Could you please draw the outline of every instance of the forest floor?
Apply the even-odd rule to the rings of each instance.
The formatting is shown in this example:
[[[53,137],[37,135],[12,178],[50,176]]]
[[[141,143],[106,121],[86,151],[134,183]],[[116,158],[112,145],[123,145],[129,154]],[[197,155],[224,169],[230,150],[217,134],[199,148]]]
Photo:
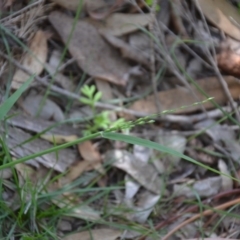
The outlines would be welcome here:
[[[240,7],[238,1],[222,0],[215,1],[199,0],[134,0],[50,0],[0,1],[0,181],[1,185],[0,204],[0,239],[18,239],[111,240],[124,239],[153,240],[203,239],[214,240],[240,238],[240,147],[239,143],[240,111]]]

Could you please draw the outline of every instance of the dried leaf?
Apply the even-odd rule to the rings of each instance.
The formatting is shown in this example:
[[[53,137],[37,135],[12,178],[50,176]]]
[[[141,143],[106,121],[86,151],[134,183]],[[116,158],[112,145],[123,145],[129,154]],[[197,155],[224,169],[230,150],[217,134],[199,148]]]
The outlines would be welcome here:
[[[75,0],[69,0],[71,1],[63,0],[50,0],[53,2],[65,8],[70,10],[75,11],[78,9],[80,3],[81,4],[83,5],[81,6],[85,6],[85,3],[89,0],[81,0],[83,1]]]
[[[222,180],[222,184],[221,189],[223,191],[231,190],[233,187],[233,180],[231,179],[231,175],[228,169],[228,167],[225,162],[221,159],[218,162],[218,167],[221,173],[225,174],[225,175],[221,175]],[[228,176],[225,176],[226,174]]]
[[[56,73],[57,67],[58,69],[60,62],[61,64],[61,54],[63,54],[59,51],[55,50],[56,51],[53,51],[49,60],[49,63],[46,63],[45,66],[46,69],[51,76],[54,77],[54,82],[57,83],[65,89],[71,92],[73,92],[76,88],[77,87],[74,81],[70,78],[64,75],[58,71]],[[60,66],[61,68],[61,65]]]
[[[133,199],[133,198],[140,188],[141,186],[139,183],[134,180],[128,175],[126,175],[125,178],[125,199],[129,204],[129,200]],[[140,161],[144,163],[147,163],[149,159],[152,152],[151,149],[142,146],[136,145],[134,145],[133,149],[133,153],[136,158],[137,161]]]
[[[37,171],[30,166],[29,166],[24,163],[20,163],[15,165],[15,169],[16,169],[18,174],[18,178],[22,177],[25,183],[27,181],[31,182],[32,185],[39,186],[43,187],[44,186],[43,182],[47,182],[50,179],[51,175],[50,173],[49,175],[49,170],[46,168],[42,166],[40,166],[40,167]],[[25,184],[24,182],[23,184]],[[40,188],[39,189],[40,191]]]
[[[192,103],[206,99],[206,97],[199,93],[199,92],[196,88],[192,87],[192,92],[185,88],[181,87],[182,88],[178,88],[165,91],[158,92],[158,99],[160,103],[162,110],[166,110],[177,109],[174,113],[187,113],[201,109],[201,105],[197,105],[186,108],[179,108],[182,106],[187,106]],[[228,102],[228,98],[224,92],[222,86],[219,81],[216,77],[210,77],[197,81],[197,83],[204,92],[210,96],[214,97],[214,101],[215,101],[219,104],[223,104]],[[141,100],[136,101],[130,108],[131,109],[142,113],[151,114],[157,113],[158,110],[155,104],[155,99],[153,94]],[[229,76],[224,76],[225,80],[228,84],[229,90],[233,98],[234,99],[238,99],[240,90],[240,82],[233,77]],[[210,109],[214,107],[214,106],[210,101],[204,104],[205,109]],[[193,92],[195,93],[198,99],[193,96]]]
[[[121,39],[113,36],[109,34],[103,33],[103,35],[108,42],[115,47],[120,49],[121,53],[123,57],[137,62],[141,64],[142,64],[148,68],[150,68],[150,62],[148,58],[140,52],[133,48],[128,44]]]
[[[19,145],[28,140],[33,136],[17,128],[13,128],[9,126],[8,130],[8,134],[7,143],[11,153],[14,157],[19,158],[27,156],[53,147],[53,146],[44,140],[40,139],[36,139],[29,141],[22,145]],[[77,157],[75,152],[71,149],[63,149],[58,151],[42,155],[28,161],[26,162],[39,168],[39,163],[43,164],[46,167],[55,169],[56,171],[63,172],[75,161]]]
[[[54,102],[49,99],[45,99],[47,100],[43,101],[45,97],[41,95],[37,95],[35,92],[31,91],[29,95],[24,99],[21,106],[22,106],[26,113],[27,112],[30,116],[34,116],[35,117],[38,113],[39,115],[39,117],[42,118],[46,120],[53,120],[57,122],[65,120],[64,119],[64,115],[60,107]]]
[[[80,20],[76,24],[69,46],[69,50],[72,55],[77,61],[78,65],[87,73],[93,77],[105,80],[121,85],[125,85],[128,81],[130,70],[130,66],[124,60],[119,57],[117,50],[107,44],[102,38],[99,34],[97,30],[90,24],[84,21]],[[59,34],[65,43],[66,43],[72,30],[74,20],[66,15],[56,11],[49,14],[49,19],[52,24]]]
[[[93,221],[100,220],[100,213],[96,211],[90,207],[81,203],[81,201],[77,198],[78,197],[73,195],[70,195],[66,196],[58,196],[58,199],[52,199],[52,202],[57,206],[60,208],[67,208],[70,210],[64,213],[65,216],[73,217],[82,219],[90,221]]]
[[[121,231],[112,229],[93,229],[89,231],[86,231],[69,235],[63,238],[65,240],[102,240],[115,240],[119,237],[121,236]]]
[[[134,207],[135,211],[137,211],[133,214],[133,218],[132,219],[140,223],[142,223],[146,222],[146,221],[153,210],[153,209],[155,205],[159,200],[160,199],[160,195],[153,194],[148,191],[145,191],[140,194],[138,204],[137,202],[137,207]]]
[[[102,0],[94,1],[90,0],[86,0],[86,9],[88,13],[92,18],[97,19],[104,19],[113,12],[117,10],[120,7],[124,5],[127,1],[123,0],[107,0],[109,1]]]
[[[65,231],[65,232],[67,231],[68,232],[72,231],[72,225],[69,221],[61,219],[58,223],[57,225],[57,229],[61,231]]]
[[[132,203],[132,200],[134,196],[135,196],[139,189],[140,189],[141,185],[137,182],[131,177],[127,174],[126,173],[125,180],[125,197],[124,195],[125,199],[125,201],[129,206],[129,203]]]
[[[44,139],[55,144],[60,144],[74,141],[79,138],[75,135],[66,136],[62,135],[52,134],[51,135],[47,134],[43,134],[40,136],[43,140]]]
[[[70,194],[65,191],[63,195],[58,195],[58,194],[53,198],[51,198],[51,201],[60,208],[65,208],[69,209],[68,211],[64,213],[65,216],[69,216],[92,221],[101,219],[100,218],[100,213],[96,211],[90,207],[84,204],[82,204],[78,196],[74,195],[75,194]],[[50,176],[47,169],[42,167],[36,171],[32,168],[22,163],[15,166],[18,172],[23,179],[29,181],[33,184],[37,185],[38,183],[43,189],[44,184],[42,184],[43,181],[47,182],[49,180]],[[50,182],[52,183],[46,185],[47,192],[53,192],[57,190],[62,187],[61,182],[61,181],[57,182]]]
[[[240,150],[238,141],[236,139],[235,134],[233,129],[226,125],[221,125],[211,119],[208,119],[197,123],[195,126],[196,129],[205,129],[205,131],[213,140],[214,141],[218,143],[223,142],[225,146],[225,147],[228,151],[233,159],[234,160],[238,163],[240,162]]]
[[[221,187],[221,181],[222,181],[221,177],[210,177],[203,180],[198,181],[193,184],[193,186],[189,186],[185,184],[175,184],[174,187],[174,195],[178,196],[195,197],[198,195],[201,197],[208,197],[213,196],[218,193]]]
[[[42,31],[38,30],[32,39],[30,44],[29,51],[24,57],[23,60],[22,65],[29,70],[34,74],[38,75],[43,71],[44,65],[46,61],[48,52],[47,42],[47,38],[46,34]],[[26,73],[20,69],[19,69],[15,72],[11,86],[14,89],[18,89],[30,76]]]
[[[9,168],[4,169],[0,170],[0,179],[7,179],[11,178],[13,174],[11,169]]]
[[[114,166],[126,172],[138,182],[147,189],[153,192],[153,193],[160,194],[160,193],[162,189],[162,180],[158,175],[157,171],[156,170],[152,165],[144,163],[136,159],[135,159],[134,155],[133,155],[126,151],[122,150],[115,150],[111,151],[108,151],[106,154],[105,159],[110,162],[112,162],[113,166]]]
[[[8,8],[8,7],[12,6],[12,5],[15,0],[5,0],[4,7],[4,8]],[[4,1],[3,0],[3,2],[4,2]]]
[[[219,1],[211,0],[197,0],[199,1],[194,0],[195,3],[200,9],[209,21],[210,21],[220,29],[227,34],[232,37],[238,40],[240,40],[240,15],[237,9],[231,3],[231,2],[224,0],[217,0]]]
[[[167,133],[160,133],[157,137],[156,141],[160,144],[164,146],[168,147],[177,151],[182,154],[185,150],[186,145],[187,141],[185,137],[184,137],[179,134],[175,134],[166,132]],[[172,164],[175,166],[177,166],[180,160],[180,158],[179,157],[169,154],[166,156],[164,155],[165,162],[169,163],[167,164]]]
[[[85,161],[89,162],[94,168],[95,169],[101,173],[104,174],[104,170],[101,163],[102,159],[100,154],[96,149],[92,143],[91,141],[86,141],[78,145],[78,148],[80,153]]]
[[[44,120],[40,118],[35,118],[28,115],[29,116],[27,116],[23,114],[19,114],[12,117],[7,120],[8,123],[13,126],[30,131],[34,133],[39,133],[45,131],[46,129],[50,129],[46,132],[50,135],[54,135],[54,134],[67,136],[76,134],[76,129],[66,124],[56,124],[53,128],[54,123],[51,121]],[[80,130],[78,134],[81,134]]]
[[[139,30],[140,27],[144,27],[148,25],[151,21],[151,17],[150,14],[132,14],[114,13],[107,17],[104,21],[105,22],[95,20],[91,18],[87,18],[86,21],[91,24],[97,29],[103,33],[110,35],[116,36],[120,36],[131,33],[135,31]]]

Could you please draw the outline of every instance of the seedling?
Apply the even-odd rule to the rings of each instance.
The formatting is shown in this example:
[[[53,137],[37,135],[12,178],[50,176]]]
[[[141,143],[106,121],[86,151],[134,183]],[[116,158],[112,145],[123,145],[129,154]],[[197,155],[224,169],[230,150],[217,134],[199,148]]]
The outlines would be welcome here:
[[[146,4],[150,7],[153,5],[153,1],[155,0],[145,0]],[[160,11],[160,6],[158,3],[156,6],[156,9],[155,9],[157,12]]]
[[[125,119],[121,118],[113,122],[111,120],[109,116],[110,112],[108,111],[104,111],[99,114],[96,114],[96,110],[95,105],[101,98],[102,96],[102,92],[98,91],[96,91],[96,87],[94,85],[88,86],[89,85],[84,85],[81,90],[81,91],[84,96],[80,98],[80,102],[81,102],[91,107],[94,116],[93,123],[94,124],[89,124],[88,123],[87,128],[84,132],[85,137],[86,136],[96,132],[100,130],[104,130],[112,128],[117,128],[125,123]]]
[[[96,92],[96,87],[94,85],[88,86],[89,85],[84,85],[81,89],[82,94],[86,96],[85,97],[81,97],[80,100],[83,103],[90,106],[92,109],[95,114],[95,103],[99,101],[101,99],[102,95],[103,94],[99,91]]]

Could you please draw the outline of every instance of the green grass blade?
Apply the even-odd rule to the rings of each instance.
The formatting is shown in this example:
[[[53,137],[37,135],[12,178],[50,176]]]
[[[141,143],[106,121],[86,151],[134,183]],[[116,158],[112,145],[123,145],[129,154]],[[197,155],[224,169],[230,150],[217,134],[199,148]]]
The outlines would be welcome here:
[[[8,98],[0,107],[0,121],[4,119],[5,118],[7,114],[18,99],[27,88],[30,84],[34,78],[34,76],[31,76],[24,84]]]
[[[196,165],[200,166],[204,168],[220,175],[228,176],[230,178],[234,180],[238,181],[240,181],[230,176],[224,174],[215,169],[201,163],[197,161],[192,158],[185,155],[175,150],[157,143],[149,140],[143,139],[136,137],[122,134],[118,133],[106,132],[102,132],[101,135],[103,138],[120,141],[126,142],[126,143],[138,145],[153,149],[161,152],[173,155],[186,160]]]

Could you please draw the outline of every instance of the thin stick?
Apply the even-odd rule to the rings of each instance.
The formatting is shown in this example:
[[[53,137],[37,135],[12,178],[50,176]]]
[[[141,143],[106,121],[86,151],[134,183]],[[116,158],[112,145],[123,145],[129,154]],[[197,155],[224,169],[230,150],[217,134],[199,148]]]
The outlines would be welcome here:
[[[236,106],[232,97],[227,83],[223,78],[220,72],[215,60],[216,58],[216,51],[211,37],[210,40],[211,41],[212,41],[211,45],[213,54],[213,57],[211,54],[208,48],[206,48],[209,59],[221,84],[227,98],[228,98],[232,108],[235,112],[238,122],[240,122],[240,114]],[[211,36],[211,32],[210,31],[205,17],[197,0],[196,3],[200,13],[202,19],[206,30],[209,35],[210,36]]]
[[[6,17],[1,19],[0,22],[1,23],[7,22],[8,21],[15,17],[16,17],[29,10],[32,8],[33,8],[39,5],[45,1],[46,0],[39,0],[29,5],[22,9],[19,9],[21,10],[15,12],[9,16]]]
[[[170,237],[176,232],[188,224],[204,216],[206,216],[210,215],[216,211],[217,210],[222,210],[232,206],[240,203],[240,198],[238,198],[236,199],[223,204],[219,205],[213,209],[209,209],[204,211],[204,212],[197,214],[183,222],[173,229],[167,234],[162,238],[162,240],[166,240]]]
[[[155,62],[155,42],[153,38],[150,38],[150,46],[151,54],[150,58],[151,66],[151,78],[153,90],[155,103],[158,111],[159,113],[161,110],[161,108],[158,96],[157,87],[156,71]],[[155,15],[156,13],[157,1],[155,0],[153,0],[150,13],[151,15],[151,21],[149,25],[149,30],[153,36],[156,36],[155,31],[155,23],[156,19]]]

